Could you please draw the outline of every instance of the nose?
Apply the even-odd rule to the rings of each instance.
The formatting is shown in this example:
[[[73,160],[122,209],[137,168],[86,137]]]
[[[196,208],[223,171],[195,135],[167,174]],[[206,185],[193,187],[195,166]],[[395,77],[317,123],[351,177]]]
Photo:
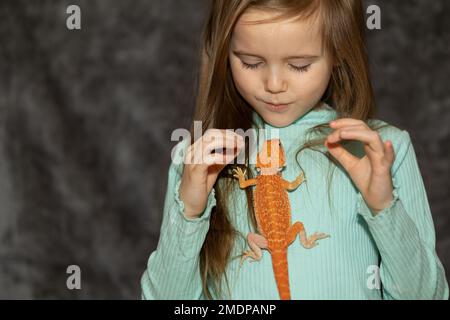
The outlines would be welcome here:
[[[281,92],[285,92],[287,89],[287,83],[279,71],[274,70],[270,70],[265,82],[265,90],[273,94],[276,94]]]

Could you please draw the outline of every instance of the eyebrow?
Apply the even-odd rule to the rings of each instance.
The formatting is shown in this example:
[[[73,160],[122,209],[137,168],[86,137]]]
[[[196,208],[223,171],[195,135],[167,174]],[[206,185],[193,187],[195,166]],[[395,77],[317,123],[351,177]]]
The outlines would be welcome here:
[[[233,53],[238,56],[247,56],[254,57],[262,59],[264,59],[264,58],[258,55],[244,52],[239,50],[233,50]],[[314,55],[300,55],[296,56],[290,56],[284,58],[286,59],[308,59],[317,58],[320,56]]]

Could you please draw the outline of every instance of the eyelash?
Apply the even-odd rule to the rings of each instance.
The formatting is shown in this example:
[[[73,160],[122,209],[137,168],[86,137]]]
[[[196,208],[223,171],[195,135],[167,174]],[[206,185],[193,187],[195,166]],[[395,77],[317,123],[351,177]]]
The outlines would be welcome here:
[[[291,65],[290,66],[293,70],[298,72],[303,73],[308,71],[311,65],[311,64],[301,67],[298,67]],[[252,69],[252,70],[256,69],[259,65],[261,63],[253,64],[248,64],[242,61],[241,61],[243,68],[248,69]]]

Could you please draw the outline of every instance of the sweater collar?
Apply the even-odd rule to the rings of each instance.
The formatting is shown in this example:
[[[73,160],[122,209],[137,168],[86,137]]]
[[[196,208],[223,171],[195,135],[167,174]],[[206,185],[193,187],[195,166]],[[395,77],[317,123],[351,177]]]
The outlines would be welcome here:
[[[307,129],[319,124],[331,121],[331,120],[336,119],[336,110],[324,102],[321,106],[317,108],[311,109],[307,112],[295,120],[289,125],[284,127],[276,127],[269,124],[262,119],[256,111],[252,111],[252,117],[258,128],[271,129],[277,129],[281,131],[289,131],[290,128],[295,127],[303,127]]]
[[[290,125],[283,127],[274,127],[264,121],[257,112],[253,111],[252,116],[255,124],[254,128],[257,129],[256,134],[258,135],[257,142],[258,147],[251,152],[250,151],[251,157],[255,162],[257,150],[260,150],[263,141],[271,139],[280,139],[285,150],[288,153],[296,148],[307,139],[307,130],[319,124],[326,123],[337,118],[337,111],[326,103],[322,103],[320,107],[310,110],[291,123]]]

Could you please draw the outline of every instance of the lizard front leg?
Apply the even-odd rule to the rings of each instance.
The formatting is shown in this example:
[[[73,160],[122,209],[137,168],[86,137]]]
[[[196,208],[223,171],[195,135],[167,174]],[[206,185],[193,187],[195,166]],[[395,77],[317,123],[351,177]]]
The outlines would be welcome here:
[[[239,179],[239,184],[241,189],[244,189],[248,187],[248,186],[252,186],[257,184],[257,180],[255,179],[251,179],[245,180],[245,176],[246,170],[244,171],[242,171],[242,169],[238,167],[238,168],[233,169],[233,175],[234,177]]]
[[[290,182],[283,180],[284,184],[284,188],[289,191],[293,191],[294,190],[305,181],[306,181],[306,177],[305,179],[303,171],[294,181]]]
[[[251,249],[252,250],[247,250],[243,252],[240,262],[241,267],[244,261],[247,257],[250,257],[255,260],[250,262],[260,261],[262,257],[262,253],[261,249],[267,249],[268,245],[268,243],[267,239],[263,236],[259,234],[253,233],[249,233],[247,236],[247,242],[248,242]]]

